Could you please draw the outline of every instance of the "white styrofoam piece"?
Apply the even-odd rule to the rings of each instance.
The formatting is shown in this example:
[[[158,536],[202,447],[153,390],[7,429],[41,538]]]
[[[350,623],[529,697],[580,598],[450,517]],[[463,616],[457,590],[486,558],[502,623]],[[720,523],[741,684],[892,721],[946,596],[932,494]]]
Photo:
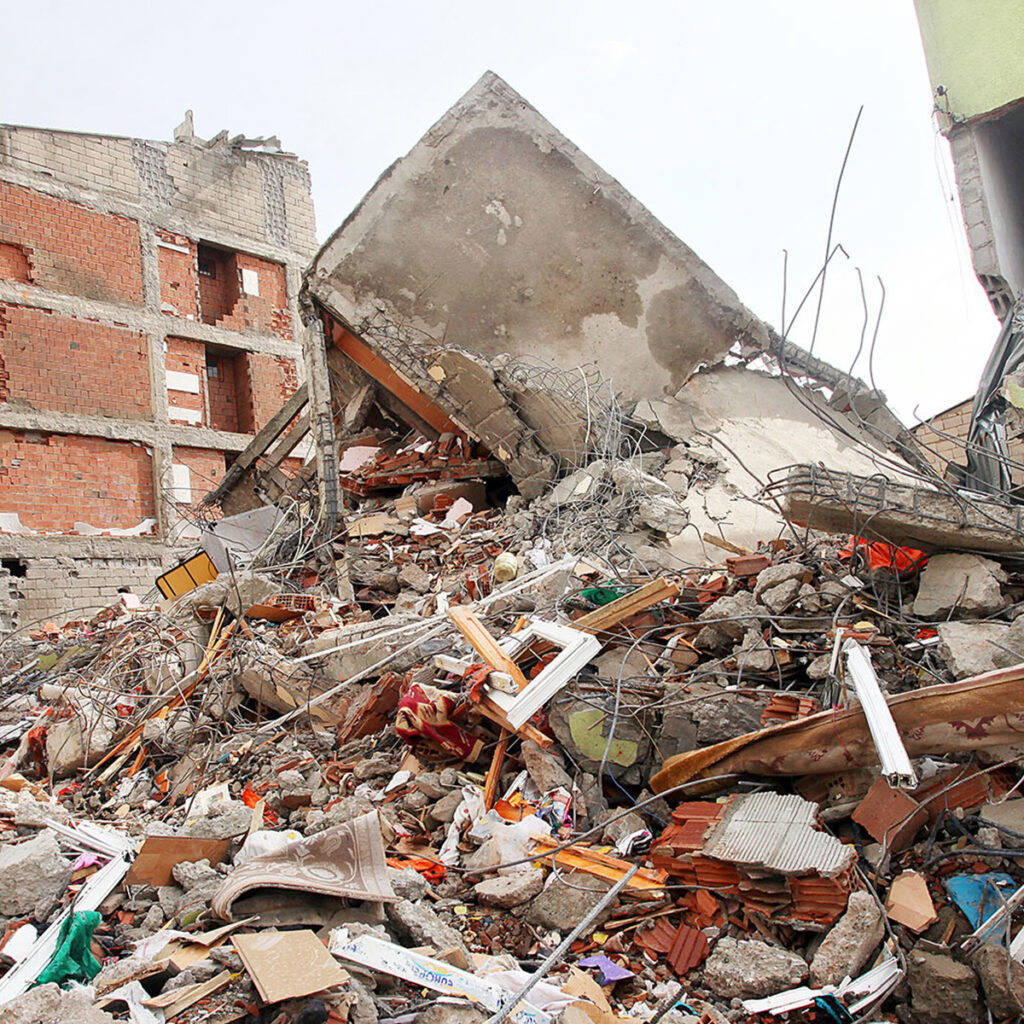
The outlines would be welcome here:
[[[167,370],[166,373],[166,382],[168,390],[194,394],[200,394],[200,380],[197,374],[180,371]]]
[[[173,406],[169,406],[168,417],[170,421],[182,421],[192,425],[201,424],[203,416],[202,410],[189,409]]]
[[[172,462],[170,475],[171,481],[171,489],[173,500],[184,502],[192,502],[191,470],[187,465]]]
[[[256,296],[260,296],[259,283],[259,276],[257,271],[247,268],[243,268],[241,272],[242,284],[242,288],[243,292],[249,295]]]

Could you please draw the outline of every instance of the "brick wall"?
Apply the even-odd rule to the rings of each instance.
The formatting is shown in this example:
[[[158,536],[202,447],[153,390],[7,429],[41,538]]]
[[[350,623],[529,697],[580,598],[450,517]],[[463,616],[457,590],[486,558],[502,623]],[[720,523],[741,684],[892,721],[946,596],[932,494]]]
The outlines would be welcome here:
[[[175,446],[173,450],[173,463],[189,466],[191,482],[191,504],[197,503],[219,483],[225,472],[225,453],[206,449],[182,447]],[[178,501],[182,501],[182,496],[176,495]]]
[[[31,267],[24,247],[15,243],[0,242],[0,279],[24,283],[31,283],[32,279]]]
[[[22,524],[34,530],[72,532],[77,520],[99,528],[128,528],[155,514],[154,491],[150,452],[139,444],[73,435],[32,433],[0,430],[0,510],[19,513]]]
[[[22,246],[32,268],[32,282],[51,291],[135,306],[143,303],[141,247],[138,223],[128,217],[105,215],[79,204],[47,196],[26,188],[0,182],[0,241]]]
[[[173,378],[168,377],[168,413],[170,421],[192,425],[206,425],[205,404],[205,344],[180,338],[168,338],[166,342],[165,367],[168,372],[177,372],[192,375],[197,378],[199,392],[195,393],[175,389],[172,385]],[[198,418],[181,414],[176,415],[176,410],[190,410],[199,414]]]
[[[201,320],[230,330],[272,333],[285,340],[292,340],[292,323],[287,301],[285,272],[281,265],[244,253],[232,253],[211,247],[199,246],[200,268],[199,285]]]
[[[147,342],[143,333],[33,308],[0,303],[0,374],[8,379],[0,385],[0,399],[33,408],[132,419],[146,419],[152,417]]]
[[[974,397],[944,411],[913,428],[913,433],[925,448],[925,457],[941,475],[945,473],[948,461],[960,465],[966,465],[966,452],[964,446],[969,430]],[[1024,437],[1017,436],[1008,438],[1008,447],[1010,458],[1021,465],[1011,468],[1011,479],[1016,486],[1024,483]]]
[[[298,386],[296,360],[285,357],[251,352],[237,357],[236,387],[239,429],[243,432],[254,433],[263,427],[266,423],[294,393]]]
[[[186,237],[162,230],[156,232],[158,262],[161,290],[161,310],[168,315],[179,316],[194,320],[199,319],[196,265],[196,244]]]
[[[17,605],[21,626],[41,620],[52,619],[60,624],[83,610],[96,610],[108,606],[118,599],[119,588],[125,588],[142,597],[153,589],[155,579],[164,569],[163,560],[158,553],[150,557],[99,557],[77,558],[66,556],[23,558],[26,568],[25,576],[13,580],[20,595]]]
[[[220,325],[234,330],[270,332],[285,340],[292,340],[291,314],[288,308],[284,268],[278,264],[239,252],[235,257],[238,277],[238,298],[231,312],[220,320]],[[257,275],[259,295],[248,293],[243,286],[247,277],[246,272]]]
[[[207,349],[206,361],[207,369],[206,387],[208,392],[209,410],[209,426],[221,430],[235,432],[239,431],[236,391],[236,367],[239,357],[223,353],[214,353]]]

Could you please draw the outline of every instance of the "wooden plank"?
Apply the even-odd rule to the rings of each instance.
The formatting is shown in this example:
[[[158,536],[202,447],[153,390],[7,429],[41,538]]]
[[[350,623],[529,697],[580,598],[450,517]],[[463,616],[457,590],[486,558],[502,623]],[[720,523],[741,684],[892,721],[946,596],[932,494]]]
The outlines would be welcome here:
[[[585,847],[571,847],[553,854],[557,865],[572,868],[613,881],[618,881],[633,865],[629,862],[603,854]],[[667,879],[667,872],[661,869],[651,869],[641,868],[626,887],[644,891],[651,891],[664,889]],[[535,841],[538,860],[544,860],[559,844],[553,840],[536,837]]]
[[[663,579],[656,579],[626,595],[571,622],[571,627],[590,633],[597,634],[608,630],[629,618],[663,601],[675,597],[679,591],[679,587]]]
[[[751,554],[751,549],[730,542],[721,537],[705,531],[702,538],[705,542],[736,555],[742,556]]]
[[[528,682],[519,666],[506,654],[475,613],[463,606],[454,606],[449,609],[449,617],[465,638],[491,667],[510,676],[519,690],[525,689]]]
[[[511,735],[507,730],[503,730],[500,738],[493,752],[492,760],[485,779],[484,792],[484,804],[485,810],[489,810],[493,807],[496,797],[502,767],[504,763],[508,744]]]
[[[551,748],[555,741],[528,723],[524,724],[520,729],[514,730],[501,708],[494,704],[490,698],[484,695],[475,707],[486,717],[500,726],[506,731],[513,732],[522,739],[529,739],[545,749]]]
[[[200,1000],[214,993],[228,984],[232,976],[230,971],[225,970],[205,982],[183,987],[143,1001],[144,1006],[163,1009],[165,1019],[170,1020]]]
[[[332,338],[334,345],[391,394],[440,434],[448,432],[464,435],[465,431],[456,424],[431,400],[414,387],[363,341],[332,320]]]
[[[277,439],[293,419],[302,411],[308,400],[308,385],[302,384],[289,399],[255,436],[249,444],[236,458],[217,487],[206,496],[205,501],[215,503],[221,500]]]
[[[281,437],[260,463],[260,470],[263,471],[277,468],[284,459],[290,456],[295,447],[304,439],[310,428],[310,414],[307,410],[297,421],[295,425],[288,433]]]

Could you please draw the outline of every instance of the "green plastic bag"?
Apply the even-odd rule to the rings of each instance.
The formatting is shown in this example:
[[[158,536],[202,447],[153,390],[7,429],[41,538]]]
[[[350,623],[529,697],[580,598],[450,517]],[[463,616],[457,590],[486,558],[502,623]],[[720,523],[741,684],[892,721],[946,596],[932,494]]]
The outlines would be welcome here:
[[[100,972],[101,965],[92,954],[90,946],[94,931],[102,921],[102,917],[96,910],[71,914],[63,923],[58,934],[57,947],[51,960],[36,980],[35,984],[40,985],[53,982],[63,986],[71,981],[88,982]]]

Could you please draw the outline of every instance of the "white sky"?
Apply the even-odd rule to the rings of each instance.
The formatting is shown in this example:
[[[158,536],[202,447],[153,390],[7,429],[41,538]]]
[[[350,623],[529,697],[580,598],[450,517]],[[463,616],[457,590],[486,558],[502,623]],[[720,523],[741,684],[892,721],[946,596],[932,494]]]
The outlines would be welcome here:
[[[275,134],[310,165],[321,241],[336,227],[394,158],[402,155],[487,68],[496,71],[698,253],[758,315],[779,327],[783,249],[789,250],[789,310],[810,283],[822,260],[833,188],[857,108],[865,106],[841,192],[834,236],[851,256],[832,263],[815,352],[845,368],[856,353],[863,318],[855,268],[861,268],[874,314],[880,274],[888,291],[874,363],[874,378],[903,418],[932,414],[972,394],[999,328],[970,266],[946,143],[932,128],[930,88],[911,0],[693,0],[488,3],[484,0],[285,2],[278,0],[180,0],[175,4],[52,1],[4,6],[5,50],[0,65],[0,121],[168,140],[186,108],[194,108],[197,133]],[[814,303],[792,337],[807,344]],[[856,372],[869,374],[864,356]]]

